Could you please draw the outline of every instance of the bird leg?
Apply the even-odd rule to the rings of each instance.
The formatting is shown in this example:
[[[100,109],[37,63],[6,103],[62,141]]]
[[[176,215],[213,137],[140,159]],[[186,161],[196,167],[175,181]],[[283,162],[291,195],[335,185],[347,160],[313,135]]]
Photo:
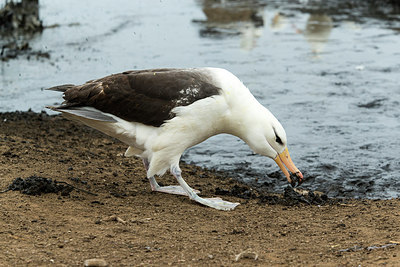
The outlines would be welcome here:
[[[183,189],[187,194],[189,198],[201,204],[220,210],[232,210],[237,206],[241,203],[234,203],[222,200],[221,198],[203,198],[199,197],[196,193],[184,180],[181,175],[181,171],[179,167],[180,166],[174,166],[172,167],[171,168],[171,172]]]
[[[187,192],[180,186],[160,186],[157,182],[154,176],[151,177],[147,179],[149,179],[152,191],[167,193],[172,194],[183,195],[188,196]],[[147,171],[149,167],[149,163],[147,159],[143,159],[143,163]],[[193,190],[197,193],[199,193],[201,192],[197,190]]]

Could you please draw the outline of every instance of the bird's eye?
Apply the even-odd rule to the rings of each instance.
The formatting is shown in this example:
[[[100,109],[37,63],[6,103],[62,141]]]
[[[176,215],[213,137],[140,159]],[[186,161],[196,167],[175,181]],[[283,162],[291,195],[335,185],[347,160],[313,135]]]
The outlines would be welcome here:
[[[273,126],[273,130],[276,138],[275,140],[278,144],[283,145],[284,145],[281,139],[278,135],[274,127]]]
[[[276,135],[276,142],[281,145],[283,145],[283,142],[282,141],[278,135]]]

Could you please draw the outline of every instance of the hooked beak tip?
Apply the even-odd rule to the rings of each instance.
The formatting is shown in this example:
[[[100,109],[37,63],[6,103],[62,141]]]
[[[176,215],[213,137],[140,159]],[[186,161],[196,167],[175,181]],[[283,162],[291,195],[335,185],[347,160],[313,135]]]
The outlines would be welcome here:
[[[290,176],[290,183],[292,187],[296,187],[296,182],[298,187],[299,186],[300,186],[304,181],[302,173],[299,171],[298,170],[295,174],[291,173]]]
[[[295,173],[296,175],[297,176],[301,179],[303,179],[303,174],[299,171],[298,171]]]
[[[291,159],[287,147],[284,151],[275,158],[275,161],[281,169],[287,178],[288,182],[294,187],[297,185],[301,185],[303,183],[304,179],[303,180],[303,175],[297,168],[294,164]],[[289,169],[290,173],[288,171],[285,167],[285,166]]]

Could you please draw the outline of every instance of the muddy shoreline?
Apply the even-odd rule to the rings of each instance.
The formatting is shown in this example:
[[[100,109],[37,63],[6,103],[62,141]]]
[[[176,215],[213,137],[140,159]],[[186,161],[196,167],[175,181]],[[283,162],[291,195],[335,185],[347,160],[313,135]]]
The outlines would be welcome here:
[[[122,157],[126,147],[120,142],[77,123],[68,121],[59,116],[49,116],[45,113],[22,112],[0,113],[0,189],[4,190],[17,178],[40,177],[64,182],[84,191],[74,190],[36,195],[23,194],[19,191],[10,191],[0,194],[0,262],[6,265],[48,266],[82,266],[85,259],[102,258],[111,266],[168,265],[202,266],[207,265],[236,266],[251,265],[286,265],[369,266],[381,264],[396,265],[400,260],[400,200],[357,200],[353,199],[339,200],[320,196],[319,202],[307,203],[310,199],[294,201],[289,190],[282,195],[260,192],[236,181],[225,174],[207,170],[192,165],[182,164],[183,173],[188,183],[201,191],[204,196],[219,196],[230,201],[242,203],[236,210],[229,212],[218,211],[198,205],[184,197],[151,192],[141,162],[135,159]],[[175,184],[174,180],[169,174],[159,179],[162,184]]]

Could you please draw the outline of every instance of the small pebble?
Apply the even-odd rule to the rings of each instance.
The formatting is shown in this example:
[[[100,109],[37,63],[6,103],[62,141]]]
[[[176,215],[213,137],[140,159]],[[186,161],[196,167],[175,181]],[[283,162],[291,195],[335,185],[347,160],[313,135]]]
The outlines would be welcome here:
[[[247,251],[243,251],[235,256],[235,261],[238,261],[243,258],[244,260],[244,258],[256,260],[258,259],[258,254],[256,252],[249,250],[245,250]]]
[[[115,221],[120,223],[125,224],[128,222],[115,215],[111,215],[113,216],[110,216],[106,218],[102,219],[102,221]]]
[[[84,261],[84,266],[87,267],[103,267],[108,266],[107,262],[103,259],[99,259],[93,258],[95,259],[88,259]]]

